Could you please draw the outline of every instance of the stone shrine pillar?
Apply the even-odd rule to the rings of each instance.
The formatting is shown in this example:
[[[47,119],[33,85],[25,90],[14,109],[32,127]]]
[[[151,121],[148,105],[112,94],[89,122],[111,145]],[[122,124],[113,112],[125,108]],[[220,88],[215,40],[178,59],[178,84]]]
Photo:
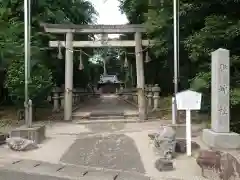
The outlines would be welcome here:
[[[66,42],[65,67],[65,92],[64,99],[65,97],[64,108],[64,120],[68,121],[71,120],[72,116],[72,105],[73,91],[72,93],[73,85],[73,33],[69,32],[67,33],[66,34]]]
[[[145,85],[144,76],[144,65],[143,60],[142,43],[142,36],[140,32],[136,32],[135,35],[135,41],[136,45],[135,46],[136,64],[137,83],[138,103],[139,115],[139,120],[142,121],[143,121],[147,120],[147,115],[146,102],[144,86]]]
[[[230,55],[228,50],[220,48],[212,53],[212,61],[211,72],[212,76],[211,83],[211,129],[203,129],[203,141],[211,147],[229,149],[234,149],[240,147],[240,135],[236,133],[230,131],[230,100],[229,96],[230,84],[230,62],[229,57]]]

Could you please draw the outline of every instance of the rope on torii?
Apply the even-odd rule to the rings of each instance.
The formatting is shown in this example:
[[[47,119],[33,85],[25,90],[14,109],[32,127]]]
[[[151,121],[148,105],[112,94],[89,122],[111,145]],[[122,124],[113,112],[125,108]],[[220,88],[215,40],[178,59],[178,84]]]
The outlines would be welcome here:
[[[57,44],[57,46],[54,46],[54,45],[50,47],[58,47],[58,59],[63,59],[63,54],[62,56],[61,48],[65,48],[66,50],[76,52],[80,51],[84,54],[91,58],[93,56],[88,54],[87,53],[80,49],[81,50],[74,49],[76,50],[71,50],[65,47],[64,44],[63,45],[61,41],[58,41]],[[131,52],[127,53],[126,51],[123,51],[119,53],[119,55],[124,54],[131,55],[135,55],[138,53],[134,52],[135,53]],[[148,49],[151,48],[151,45],[147,46],[140,52],[147,52],[147,55],[148,57]],[[144,62],[150,62],[148,61],[144,60],[146,61]],[[110,47],[112,46],[110,45],[109,45]],[[150,57],[149,58],[151,61]],[[52,42],[54,42],[53,40]]]
[[[147,49],[145,59],[145,63],[149,63],[151,60],[150,56],[149,58],[149,53]]]
[[[83,52],[80,48],[80,50],[77,50],[80,52],[79,57],[79,68],[77,69],[82,70],[84,69],[84,68],[82,56],[82,52]],[[62,50],[62,46],[60,40],[58,43],[58,53],[57,58],[59,59],[63,59]],[[143,62],[148,63],[152,60],[151,59],[149,56],[148,48],[150,47],[147,47],[147,48],[143,50],[143,52],[146,51],[145,60],[145,61]],[[128,60],[127,56],[128,54],[125,50],[124,52],[125,59],[124,62],[124,67],[127,68],[128,68]],[[106,40],[106,35],[105,38],[103,38],[100,40],[104,42],[102,42],[103,44]],[[84,52],[84,53],[90,57],[91,57],[91,56],[87,54]],[[106,63],[105,61],[104,64]],[[131,54],[130,52],[129,54]]]
[[[82,57],[82,51],[80,51],[79,58],[79,69],[80,71],[84,69],[84,67]]]
[[[58,45],[58,53],[57,58],[59,59],[63,59],[63,57],[61,49],[61,42],[59,40]]]

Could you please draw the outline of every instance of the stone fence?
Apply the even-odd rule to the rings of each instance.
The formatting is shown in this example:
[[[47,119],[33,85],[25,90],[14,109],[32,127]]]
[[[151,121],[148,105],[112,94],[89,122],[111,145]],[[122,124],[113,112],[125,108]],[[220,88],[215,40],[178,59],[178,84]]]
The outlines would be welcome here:
[[[148,108],[154,111],[155,111],[159,110],[160,100],[160,92],[161,90],[158,84],[154,84],[156,85],[146,85],[145,88],[145,93],[146,101]],[[132,88],[124,89],[123,88],[117,93],[121,96],[125,99],[125,100],[130,101],[137,105],[138,101],[137,89],[136,88]]]
[[[63,109],[64,109],[64,100],[65,102],[64,95],[64,90],[62,88],[56,87],[52,89],[51,99],[53,103],[53,112],[58,112]],[[75,88],[77,89],[73,89],[73,97],[72,102],[73,106],[75,106],[82,102],[91,97],[96,93],[92,92],[89,92],[91,91],[81,88]]]

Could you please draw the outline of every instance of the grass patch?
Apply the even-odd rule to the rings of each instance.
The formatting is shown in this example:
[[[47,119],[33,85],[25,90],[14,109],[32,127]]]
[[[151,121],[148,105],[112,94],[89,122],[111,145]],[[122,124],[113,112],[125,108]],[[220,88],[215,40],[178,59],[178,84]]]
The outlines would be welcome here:
[[[167,96],[169,97],[160,97],[160,101],[159,105],[161,110],[171,110],[172,108],[172,96]]]

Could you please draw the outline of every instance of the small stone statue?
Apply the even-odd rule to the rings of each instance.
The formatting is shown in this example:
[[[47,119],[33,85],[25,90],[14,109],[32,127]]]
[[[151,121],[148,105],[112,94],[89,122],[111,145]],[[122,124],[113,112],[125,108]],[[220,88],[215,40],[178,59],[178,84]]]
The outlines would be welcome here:
[[[157,150],[164,156],[162,157],[169,160],[173,158],[173,155],[175,151],[176,139],[176,134],[175,130],[171,127],[169,126],[165,126],[163,129],[163,131],[155,135],[153,142],[154,142],[154,146],[158,149]]]

